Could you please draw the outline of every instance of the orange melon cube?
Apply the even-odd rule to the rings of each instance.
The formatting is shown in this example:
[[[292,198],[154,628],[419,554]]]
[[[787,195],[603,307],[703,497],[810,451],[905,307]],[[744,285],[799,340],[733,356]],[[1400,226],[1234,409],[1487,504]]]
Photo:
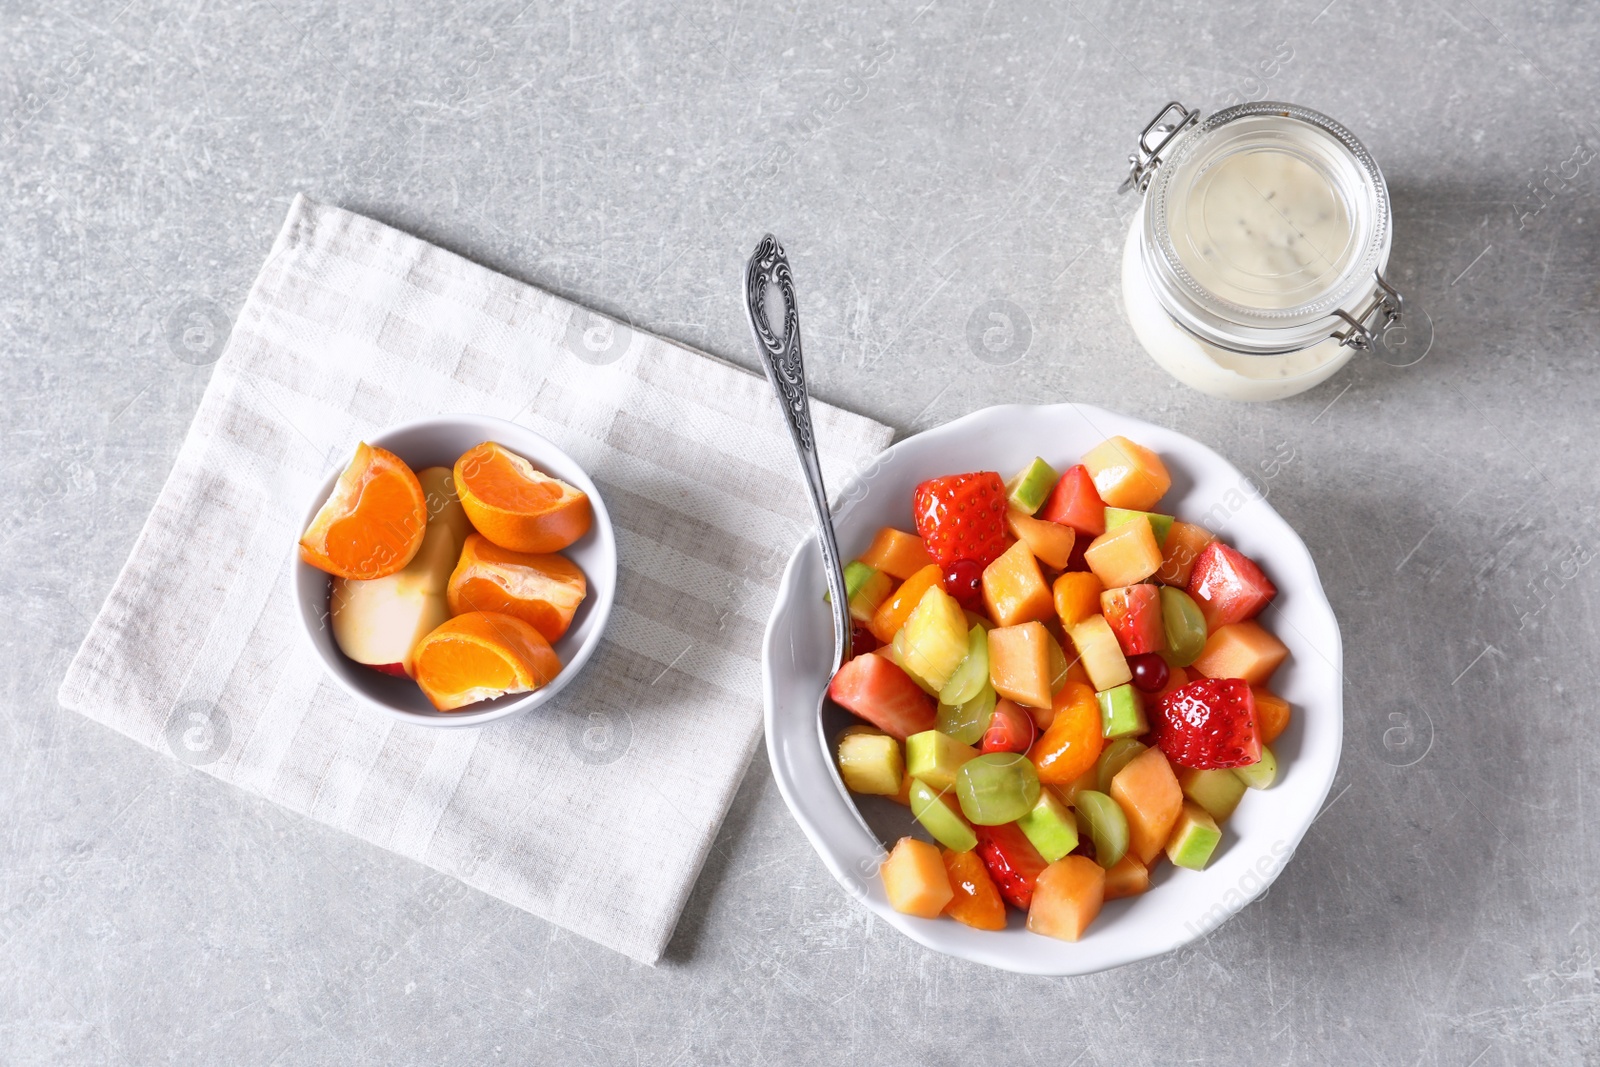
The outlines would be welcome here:
[[[1169,529],[1165,540],[1162,544],[1163,558],[1156,575],[1161,583],[1183,589],[1187,588],[1195,561],[1205,546],[1215,540],[1215,536],[1203,527],[1180,521],[1174,521]]]
[[[1252,686],[1256,712],[1256,718],[1262,744],[1270,744],[1278,738],[1288,726],[1291,714],[1291,706],[1287,701],[1264,687]]]
[[[1015,626],[999,627],[989,631],[988,642],[990,681],[997,694],[1029,707],[1052,707],[1048,642],[1052,639],[1042,623],[1035,621]]]
[[[1127,819],[1129,831],[1129,851],[1146,865],[1162,850],[1182,810],[1184,798],[1180,784],[1165,755],[1153,746],[1137,756],[1112,778],[1109,795],[1121,806]]]
[[[929,564],[911,575],[879,605],[868,625],[869,630],[883,645],[892,642],[895,634],[905,623],[928,590],[936,586],[943,589],[940,568],[935,564]]]
[[[1053,588],[1054,607],[1063,627],[1068,631],[1087,618],[1100,613],[1100,598],[1106,586],[1092,572],[1067,572],[1056,578]]]
[[[1077,941],[1100,911],[1105,897],[1106,872],[1095,862],[1082,855],[1068,855],[1047,866],[1038,876],[1027,918],[1027,929],[1035,933],[1068,941]]]
[[[1150,511],[1170,487],[1171,478],[1164,464],[1156,453],[1120,435],[1109,439],[1084,454],[1080,463],[1087,469],[1101,498],[1107,506],[1140,511]],[[1108,585],[1128,584],[1107,582]]]
[[[991,618],[998,627],[1007,627],[1050,618],[1053,612],[1053,599],[1035,558],[1024,541],[1018,541],[985,568],[982,575],[983,598]]]
[[[919,536],[890,527],[880,529],[868,549],[858,558],[863,562],[900,580],[908,579],[917,572],[935,562]]]
[[[1007,528],[1021,542],[1025,544],[1036,558],[1056,570],[1065,569],[1071,557],[1076,536],[1073,528],[1057,523],[1038,519],[1014,507],[1007,511]]]
[[[1149,888],[1149,869],[1130,852],[1106,871],[1104,898],[1110,900],[1141,894]]]
[[[1094,539],[1084,553],[1086,563],[1107,589],[1136,584],[1156,573],[1162,562],[1162,552],[1147,518],[1139,515]]]
[[[1239,678],[1253,686],[1265,685],[1276,669],[1288,657],[1288,648],[1274,635],[1253,620],[1221,626],[1210,634],[1200,655],[1191,665],[1191,669],[1208,678]]]
[[[1003,930],[1007,925],[1006,906],[983,861],[975,851],[956,852],[947,848],[941,853],[954,896],[943,912],[965,925],[978,929],[992,931]]]
[[[955,896],[939,849],[931,843],[909,837],[902,837],[882,865],[880,873],[888,900],[893,908],[902,913],[930,919],[938,917]]]

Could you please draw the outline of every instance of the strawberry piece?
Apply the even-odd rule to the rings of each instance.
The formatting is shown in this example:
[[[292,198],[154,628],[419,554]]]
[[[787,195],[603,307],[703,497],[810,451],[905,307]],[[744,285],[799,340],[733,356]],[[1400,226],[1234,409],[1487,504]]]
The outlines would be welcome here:
[[[902,670],[883,656],[870,652],[853,658],[840,668],[830,683],[829,694],[833,701],[902,742],[910,735],[935,729],[935,702]]]
[[[1079,541],[1086,542],[1105,533],[1105,506],[1086,467],[1080,464],[1069,469],[1064,473],[1035,517],[1071,527],[1081,535]]]
[[[994,826],[975,825],[973,829],[978,839],[977,851],[1002,897],[1013,906],[1026,911],[1031,904],[1037,879],[1048,864],[1020,829],[1013,823]]]
[[[989,726],[981,739],[980,746],[981,753],[1002,752],[1026,753],[1031,747],[1035,738],[1035,724],[1031,715],[1010,699],[1001,697],[996,703]]]
[[[1240,679],[1202,679],[1171,691],[1159,701],[1153,729],[1156,745],[1173,763],[1193,769],[1217,769],[1249,766],[1261,759],[1261,742],[1256,718],[1254,697],[1248,684]]]
[[[944,566],[942,573],[943,588],[966,610],[983,615],[987,610],[983,599],[982,578],[984,567],[970,559],[958,559]]]
[[[958,560],[970,560],[981,569],[1000,556],[1013,541],[1006,533],[1006,491],[1000,475],[994,472],[976,472],[935,478],[920,483],[914,491],[912,505],[917,530],[934,560],[944,567]]]
[[[1187,591],[1201,609],[1209,631],[1213,632],[1222,626],[1252,619],[1272,600],[1278,590],[1254,562],[1235,549],[1219,541],[1213,541],[1206,546],[1195,559]]]
[[[1165,650],[1166,641],[1158,587],[1147,583],[1107,589],[1101,596],[1102,613],[1114,633],[1125,656],[1132,657]]]

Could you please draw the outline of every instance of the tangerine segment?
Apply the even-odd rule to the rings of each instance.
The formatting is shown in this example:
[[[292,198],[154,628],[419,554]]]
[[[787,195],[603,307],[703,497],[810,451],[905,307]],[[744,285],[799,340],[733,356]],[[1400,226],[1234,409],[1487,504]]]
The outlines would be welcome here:
[[[592,521],[592,507],[585,492],[536,470],[527,460],[495,442],[483,442],[460,456],[453,471],[459,496],[474,527],[497,546],[522,553],[551,553],[566,548],[588,532]]]
[[[586,578],[579,566],[562,555],[522,553],[501,548],[479,534],[469,534],[448,584],[447,593],[450,612],[457,615],[473,611],[496,612],[515,616],[533,625],[548,641],[555,642],[568,630],[577,609],[586,596]]]
[[[405,568],[421,547],[427,526],[428,504],[416,474],[396,454],[361,442],[329,496],[298,543],[303,561],[340,578],[364,580],[386,577]]]
[[[533,691],[551,681],[561,671],[561,663],[547,641],[532,625],[514,616],[490,612],[470,612],[447,620],[421,640],[412,652],[416,682],[439,711],[449,711],[507,694]]]

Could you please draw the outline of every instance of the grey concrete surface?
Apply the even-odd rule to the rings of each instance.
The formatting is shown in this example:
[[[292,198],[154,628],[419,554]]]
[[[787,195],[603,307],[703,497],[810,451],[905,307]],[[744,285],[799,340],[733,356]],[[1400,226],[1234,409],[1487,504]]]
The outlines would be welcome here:
[[[1598,767],[1595,405],[1600,401],[1600,212],[1595,205],[1600,8],[1551,0],[1299,0],[1284,4],[669,4],[75,0],[10,0],[0,36],[0,374],[8,490],[0,583],[13,603],[0,630],[0,1063],[306,1063],[1461,1064],[1600,1063]],[[251,799],[56,707],[56,685],[160,488],[208,376],[210,359],[296,190],[381,218],[520,277],[753,367],[736,288],[741,260],[765,228],[782,235],[796,264],[816,393],[914,432],[990,403],[1072,399],[1114,407],[1189,433],[1265,479],[1273,503],[1307,539],[1345,631],[1346,754],[1328,807],[1276,886],[1193,951],[1070,982],[1014,977],[929,954],[853,907],[802,839],[758,757],[662,966],[645,969],[380,851]],[[1359,362],[1307,395],[1263,407],[1216,402],[1174,384],[1140,353],[1120,310],[1115,265],[1131,202],[1113,195],[1136,132],[1160,103],[1263,96],[1300,102],[1337,116],[1363,138],[1387,171],[1397,212],[1394,275],[1437,324],[1434,351],[1407,370]],[[1008,367],[967,339],[993,299],[1017,309]]]

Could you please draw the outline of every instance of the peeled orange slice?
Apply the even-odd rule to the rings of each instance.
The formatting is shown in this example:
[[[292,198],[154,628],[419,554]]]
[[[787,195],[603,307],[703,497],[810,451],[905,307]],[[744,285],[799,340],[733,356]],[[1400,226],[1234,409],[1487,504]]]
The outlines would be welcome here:
[[[501,548],[478,533],[468,536],[446,590],[451,613],[457,615],[473,611],[497,612],[517,617],[534,626],[548,641],[555,642],[566,632],[587,591],[586,577],[578,565],[560,554],[521,553]]]
[[[532,691],[550,682],[562,670],[558,657],[543,636],[530,624],[514,616],[488,612],[470,612],[447,620],[421,640],[412,652],[416,682],[439,711],[449,711],[507,694]]]
[[[427,503],[417,476],[398,456],[362,442],[299,543],[302,560],[337,577],[366,580],[384,577],[404,569],[421,547],[427,524]]]
[[[496,546],[522,553],[552,553],[567,547],[589,531],[593,511],[585,492],[536,470],[527,460],[494,442],[483,442],[462,455],[455,464],[454,473],[458,494],[473,526]]]

